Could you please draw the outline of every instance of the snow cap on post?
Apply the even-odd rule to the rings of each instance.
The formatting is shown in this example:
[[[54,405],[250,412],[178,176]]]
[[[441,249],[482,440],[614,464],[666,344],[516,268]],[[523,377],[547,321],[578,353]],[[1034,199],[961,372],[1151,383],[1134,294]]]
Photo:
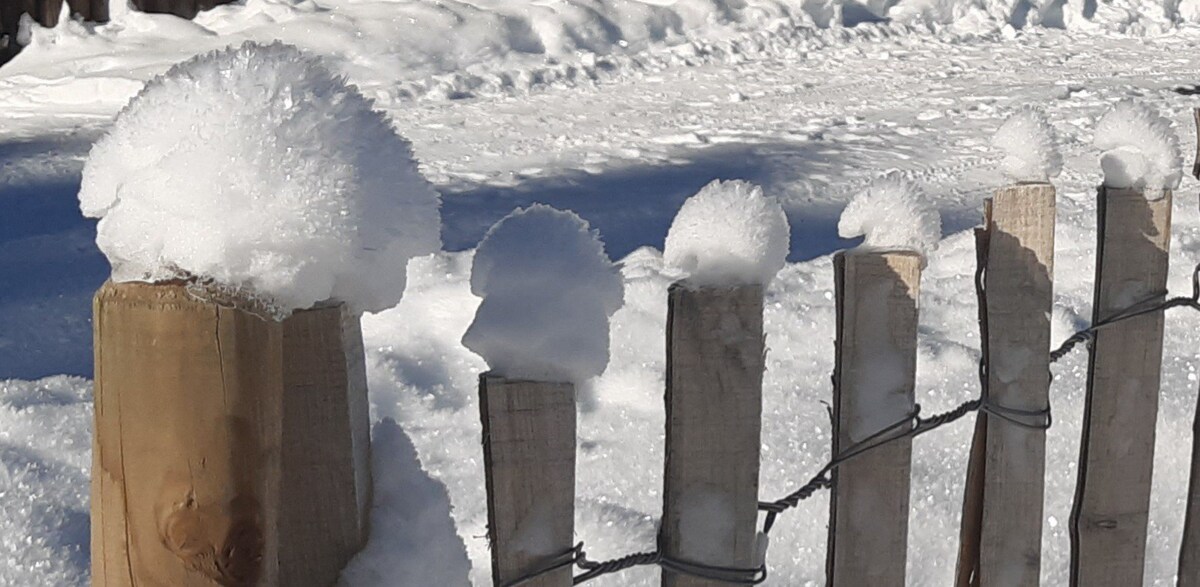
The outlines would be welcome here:
[[[99,218],[97,243],[111,263],[115,282],[193,279],[219,288],[244,292],[270,308],[278,318],[328,299],[344,301],[354,311],[377,311],[396,305],[404,291],[407,260],[440,249],[439,196],[419,173],[409,144],[356,88],[292,46],[247,43],[184,61],[150,82],[118,115],[110,132],[95,144],[84,167],[79,201],[84,215]]]
[[[598,233],[576,214],[540,204],[516,210],[492,226],[475,251],[471,279],[471,291],[482,299],[473,322],[462,338],[463,345],[483,358],[495,374],[506,378],[579,383],[604,372],[609,359],[609,318],[623,305],[624,293],[622,276],[606,254]]]
[[[1020,182],[1048,182],[1060,174],[1063,166],[1063,159],[1059,149],[1059,140],[1055,130],[1042,110],[1032,107],[1025,107],[1010,116],[994,135],[991,145],[1003,155],[1000,165],[1001,170],[1009,180]]]
[[[1104,186],[1111,188],[1127,188],[1143,190],[1150,196],[1178,187],[1182,176],[1182,157],[1177,137],[1169,120],[1151,106],[1131,100],[1121,100],[1099,120],[1094,137],[1094,145],[1102,151],[1101,164],[1104,175]]]
[[[910,250],[922,255],[922,267],[927,260],[928,254],[935,250],[941,235],[941,221],[939,213],[929,202],[916,185],[904,179],[898,174],[893,173],[875,180],[853,198],[843,211],[838,224],[839,237],[845,238],[866,237],[859,248],[869,250]]]
[[[790,245],[790,230],[786,216],[778,201],[764,195],[761,188],[751,183],[739,180],[727,181],[716,180],[704,187],[684,203],[674,219],[665,240],[664,257],[666,264],[686,273],[690,283],[700,286],[768,284],[785,264]]]

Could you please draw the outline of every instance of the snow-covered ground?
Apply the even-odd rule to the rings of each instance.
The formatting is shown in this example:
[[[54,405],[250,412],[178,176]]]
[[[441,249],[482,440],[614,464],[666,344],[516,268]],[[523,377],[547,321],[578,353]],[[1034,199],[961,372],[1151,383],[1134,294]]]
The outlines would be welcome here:
[[[595,559],[652,548],[661,499],[665,289],[675,276],[658,252],[681,202],[714,179],[749,179],[782,200],[792,231],[790,261],[768,289],[762,493],[773,500],[809,477],[829,456],[828,379],[833,359],[832,252],[856,244],[837,238],[837,219],[845,202],[889,169],[920,185],[943,216],[943,241],[930,257],[922,285],[918,399],[930,413],[975,396],[978,347],[972,286],[974,227],[982,198],[1004,180],[990,136],[1015,110],[1030,104],[1044,108],[1063,141],[1064,171],[1059,180],[1054,341],[1085,324],[1090,314],[1099,151],[1091,145],[1095,121],[1113,103],[1132,96],[1170,113],[1185,149],[1194,142],[1190,110],[1200,99],[1174,90],[1200,85],[1200,30],[1184,23],[1196,9],[1188,2],[1070,2],[1059,5],[1067,30],[1005,27],[1002,3],[913,2],[866,7],[895,21],[844,28],[813,16],[840,7],[840,20],[869,20],[855,3],[561,2],[519,9],[499,0],[475,4],[336,0],[252,0],[206,13],[194,24],[167,17],[125,14],[98,30],[74,23],[32,32],[33,45],[0,73],[0,379],[0,421],[0,585],[86,585],[90,394],[90,295],[110,271],[75,200],[87,151],[142,81],[196,52],[248,39],[282,38],[325,56],[383,108],[414,147],[424,173],[443,194],[443,253],[411,262],[405,296],[397,307],[364,318],[379,468],[375,541],[347,578],[360,585],[463,584],[465,544],[473,585],[489,585],[475,374],[486,365],[460,342],[480,302],[469,290],[473,250],[489,226],[516,207],[540,202],[575,211],[599,231],[624,277],[625,306],[612,317],[609,369],[581,393],[577,533]],[[1173,585],[1196,397],[1200,317],[1180,312],[1168,320],[1146,584]],[[970,425],[964,422],[915,441],[909,573],[911,585],[948,585],[953,572]],[[1086,360],[1078,353],[1055,366],[1055,426],[1049,433],[1043,584],[1067,584],[1068,518],[1074,485]],[[822,585],[828,500],[822,493],[781,519],[773,531],[768,586]],[[1183,292],[1200,251],[1199,183],[1187,177],[1176,195],[1171,288]],[[639,568],[592,584],[613,586],[654,585],[658,572]],[[901,19],[921,6],[940,12],[938,19]],[[1050,23],[1054,7],[1019,3]]]

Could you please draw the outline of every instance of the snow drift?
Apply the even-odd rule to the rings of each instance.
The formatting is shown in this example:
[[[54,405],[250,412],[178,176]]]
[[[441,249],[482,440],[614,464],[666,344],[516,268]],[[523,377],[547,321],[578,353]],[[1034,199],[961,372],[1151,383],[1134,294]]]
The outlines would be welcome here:
[[[376,311],[396,305],[404,289],[406,264],[411,257],[431,253],[440,247],[438,195],[418,172],[410,146],[355,88],[329,72],[316,60],[287,45],[249,45],[208,54],[178,65],[151,83],[121,112],[109,133],[95,144],[84,167],[79,198],[84,215],[99,218],[97,243],[111,262],[116,281],[158,281],[195,277],[221,286],[250,291],[282,314],[331,298],[345,301],[356,311]]]
[[[623,285],[619,272],[606,255],[598,234],[575,214],[543,205],[516,210],[492,226],[476,251],[471,276],[471,292],[483,299],[461,342],[484,359],[493,372],[504,377],[580,383],[603,372],[609,362],[609,319],[623,303]]]
[[[50,30],[31,23],[22,34],[29,46],[0,72],[0,79],[22,79],[21,87],[0,85],[0,106],[37,109],[49,102],[68,104],[84,110],[102,110],[133,95],[141,82],[194,55],[247,41],[283,41],[328,58],[338,73],[345,74],[373,97],[451,99],[482,93],[511,93],[553,83],[587,83],[614,69],[656,69],[665,64],[716,61],[736,62],[772,46],[789,45],[802,51],[855,36],[938,34],[951,39],[1035,27],[1150,35],[1200,20],[1200,0],[1116,0],[1098,3],[1085,0],[731,0],[566,0],[551,2],[393,0],[246,0],[201,13],[194,21],[125,10],[123,0],[113,0],[112,22],[100,26],[66,19]],[[40,81],[30,93],[29,80]]]

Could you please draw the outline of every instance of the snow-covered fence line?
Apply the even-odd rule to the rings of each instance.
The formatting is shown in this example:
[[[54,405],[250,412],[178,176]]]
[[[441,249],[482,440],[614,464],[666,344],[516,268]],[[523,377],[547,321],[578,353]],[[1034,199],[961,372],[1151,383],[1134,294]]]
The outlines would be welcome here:
[[[839,227],[843,236],[865,235],[862,247],[835,255],[837,326],[833,399],[833,458],[806,483],[785,497],[746,508],[756,499],[761,373],[761,285],[771,278],[771,213],[757,204],[761,194],[742,184],[714,184],[686,203],[668,235],[664,258],[687,276],[668,290],[665,490],[657,549],[597,563],[564,533],[542,558],[529,558],[525,567],[492,573],[497,586],[565,587],[638,565],[660,565],[665,586],[754,585],[766,580],[767,536],[782,514],[821,489],[831,489],[827,585],[904,584],[912,439],[976,413],[977,419],[965,490],[956,586],[995,584],[1034,586],[1040,584],[1046,430],[1052,425],[1049,398],[1052,365],[1085,342],[1091,354],[1077,497],[1072,516],[1072,585],[1112,587],[1142,584],[1164,314],[1175,307],[1200,311],[1200,264],[1193,271],[1193,293],[1166,299],[1171,198],[1182,163],[1164,120],[1140,106],[1121,102],[1102,120],[1096,135],[1106,179],[1099,189],[1096,294],[1092,323],[1051,351],[1055,193],[1051,180],[1061,167],[1052,130],[1042,114],[1030,111],[1015,115],[997,136],[996,144],[1010,153],[1002,165],[1016,183],[1000,189],[984,204],[984,226],[977,230],[977,286],[981,334],[980,395],[947,412],[925,417],[913,399],[919,282],[925,249],[940,236],[936,215],[922,210],[919,193],[896,178],[881,179],[847,207]],[[1198,585],[1200,566],[1194,543],[1200,539],[1200,453],[1195,452],[1179,572],[1180,585]],[[528,541],[489,533],[493,552],[528,551]],[[537,535],[542,522],[527,518],[522,535]],[[533,463],[527,477],[537,479],[550,467]],[[490,418],[486,386],[481,386],[483,418]],[[583,571],[573,578],[562,569],[575,565]]]

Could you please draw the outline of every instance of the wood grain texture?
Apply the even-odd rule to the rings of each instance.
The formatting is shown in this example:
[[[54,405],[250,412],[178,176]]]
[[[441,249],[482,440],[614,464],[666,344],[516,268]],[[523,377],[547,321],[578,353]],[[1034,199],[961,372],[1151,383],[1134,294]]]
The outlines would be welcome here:
[[[1050,184],[1029,184],[1000,189],[991,202],[986,273],[987,313],[988,391],[991,403],[1000,407],[1039,412],[1048,408],[1050,379],[1050,319],[1053,303],[1053,269],[1055,213],[1055,190]],[[979,414],[986,420],[981,523],[979,545],[979,584],[1034,587],[1040,583],[1045,465],[1045,431],[1020,426],[990,414]]]
[[[841,454],[911,414],[914,407],[919,287],[922,258],[917,253],[851,251],[835,255],[835,281],[838,309],[835,372],[834,422],[832,454]],[[834,472],[827,556],[827,585],[832,587],[901,586],[905,581],[910,490],[911,439],[900,439],[869,451],[839,466]]]
[[[513,582],[545,567],[546,562],[572,549],[574,528],[576,411],[574,386],[570,384],[507,379],[486,373],[480,376],[479,386],[488,509],[488,536],[492,558],[493,584],[498,587]],[[572,585],[572,567],[565,567],[524,583],[521,587],[566,587]]]
[[[684,282],[670,286],[667,332],[666,432],[664,505],[660,542],[664,555],[684,561],[734,568],[757,567],[757,512],[764,358],[762,286],[753,285],[724,288],[695,288]],[[729,583],[699,579],[664,570],[661,583],[668,587],[719,587]]]
[[[102,287],[94,300],[96,371],[94,460],[92,482],[92,582],[97,587],[156,585],[189,587],[250,586],[329,587],[362,540],[364,528],[358,483],[369,473],[354,469],[368,447],[354,444],[354,428],[365,426],[364,415],[353,416],[350,404],[366,401],[360,342],[354,322],[340,306],[300,313],[282,323],[264,320],[249,312],[197,300],[182,285],[108,284]]]
[[[1162,355],[1163,313],[1155,312],[1100,330],[1090,357],[1079,475],[1071,519],[1073,587],[1136,587],[1142,585]],[[1170,192],[1151,194],[1153,200],[1134,190],[1100,188],[1099,197],[1099,238],[1093,323],[1098,323],[1138,303],[1154,304],[1163,300],[1166,289],[1172,198]]]
[[[93,483],[93,586],[167,585],[184,587],[277,585],[278,527],[282,386],[282,326],[232,309],[192,300],[183,287],[109,283],[95,296],[96,411],[95,468]]]
[[[298,311],[283,322],[283,358],[285,398],[283,405],[282,479],[284,488],[301,488],[281,503],[280,533],[288,539],[281,541],[280,578],[282,585],[334,585],[341,570],[365,542],[370,491],[367,398],[365,367],[358,316],[339,305]]]

